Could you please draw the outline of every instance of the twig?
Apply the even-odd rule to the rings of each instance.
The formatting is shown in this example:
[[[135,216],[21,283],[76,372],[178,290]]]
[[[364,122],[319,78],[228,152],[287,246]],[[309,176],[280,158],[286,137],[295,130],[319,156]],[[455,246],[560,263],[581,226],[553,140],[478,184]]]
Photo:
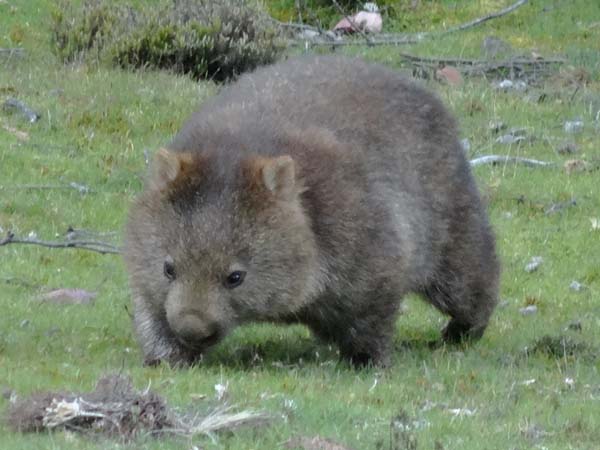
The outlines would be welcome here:
[[[22,244],[37,245],[50,248],[74,248],[87,250],[97,252],[103,254],[117,254],[121,253],[120,248],[109,243],[95,240],[78,240],[56,241],[45,241],[32,238],[16,238],[13,232],[8,232],[7,236],[4,239],[0,240],[0,246],[3,246],[11,244]]]
[[[515,10],[527,2],[529,0],[519,0],[508,7],[501,10],[473,20],[455,27],[452,27],[441,33],[446,34],[464,30],[481,24],[489,20],[503,16]]]
[[[495,165],[500,164],[519,164],[524,165],[530,167],[553,167],[556,165],[554,163],[525,158],[500,155],[487,155],[470,160],[470,165],[474,167],[477,166],[487,164]]]

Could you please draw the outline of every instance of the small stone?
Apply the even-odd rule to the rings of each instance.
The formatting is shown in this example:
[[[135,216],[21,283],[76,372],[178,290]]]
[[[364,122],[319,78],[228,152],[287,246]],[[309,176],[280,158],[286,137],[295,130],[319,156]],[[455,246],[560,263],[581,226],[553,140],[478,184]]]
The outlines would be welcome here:
[[[525,140],[525,136],[516,136],[512,134],[506,134],[498,137],[495,142],[500,144],[509,145],[518,143]]]
[[[530,261],[525,267],[525,271],[529,273],[536,271],[542,263],[544,259],[540,256],[533,256]]]
[[[578,292],[582,290],[585,286],[579,282],[575,280],[574,280],[570,283],[569,288],[572,290],[576,292]]]
[[[583,130],[584,126],[584,122],[580,120],[575,120],[573,121],[565,121],[564,124],[564,131],[567,133],[574,134],[579,133]]]
[[[492,121],[490,121],[488,125],[488,129],[493,133],[497,133],[507,128],[507,124],[501,121],[496,122]]]
[[[471,146],[470,142],[468,138],[465,138],[460,141],[463,151],[468,152],[470,151],[471,147]]]
[[[519,312],[523,315],[532,315],[536,313],[538,309],[536,305],[529,305],[525,307],[519,309]]]

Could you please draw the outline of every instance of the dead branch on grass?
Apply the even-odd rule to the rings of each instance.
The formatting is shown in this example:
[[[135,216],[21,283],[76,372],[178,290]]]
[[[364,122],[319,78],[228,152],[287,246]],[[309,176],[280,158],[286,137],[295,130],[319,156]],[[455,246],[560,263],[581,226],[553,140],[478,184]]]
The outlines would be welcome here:
[[[508,14],[515,10],[527,2],[529,0],[519,0],[508,7],[501,10],[473,20],[457,26],[451,28],[441,33],[447,34],[468,29],[479,25],[485,22]]]
[[[493,61],[476,59],[425,57],[404,53],[399,53],[400,57],[406,60],[415,67],[433,72],[440,67],[449,65],[456,68],[465,75],[485,75],[508,72],[518,77],[547,75],[551,73],[553,66],[565,63],[567,61],[562,58],[549,58],[545,59],[533,58],[527,58],[520,56],[501,61]]]
[[[0,190],[59,190],[63,189],[70,190],[72,189],[77,191],[82,194],[85,194],[93,192],[88,186],[75,182],[71,182],[67,185],[51,185],[33,184],[29,184],[10,186],[0,186]]]
[[[413,44],[421,42],[427,39],[440,38],[452,33],[472,28],[493,19],[507,15],[526,3],[529,0],[519,0],[512,5],[501,10],[442,31],[407,33],[381,34],[377,36],[369,37],[366,40],[362,39],[352,39],[326,40],[327,36],[321,33],[314,38],[308,39],[299,39],[294,41],[289,45],[324,46],[330,46],[367,45],[371,46],[382,45],[398,45]],[[308,29],[305,25],[285,25],[287,26]],[[313,27],[311,31],[317,31]]]
[[[70,248],[88,250],[103,254],[120,254],[121,252],[120,248],[112,244],[106,242],[95,240],[79,240],[51,241],[38,240],[37,238],[27,237],[29,238],[17,238],[13,232],[8,232],[5,238],[0,241],[0,246],[3,246],[11,244],[21,244],[36,245],[51,248]]]
[[[555,163],[519,157],[515,157],[500,155],[487,155],[470,160],[470,165],[474,167],[487,164],[496,165],[502,164],[506,165],[511,164],[522,165],[530,167],[554,167]]]

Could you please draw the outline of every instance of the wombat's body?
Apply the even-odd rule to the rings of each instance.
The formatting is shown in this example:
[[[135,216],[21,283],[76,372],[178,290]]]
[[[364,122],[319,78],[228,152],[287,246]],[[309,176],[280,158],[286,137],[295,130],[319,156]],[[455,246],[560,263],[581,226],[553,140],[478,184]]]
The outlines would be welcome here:
[[[194,114],[169,147],[158,152],[148,184],[132,208],[127,231],[125,257],[129,270],[135,306],[135,327],[147,361],[192,362],[236,325],[253,321],[299,322],[308,325],[316,335],[338,345],[342,355],[355,363],[387,363],[397,310],[403,295],[417,291],[452,319],[443,333],[447,341],[482,335],[496,302],[499,270],[492,234],[473,179],[457,138],[454,122],[437,98],[386,68],[340,57],[313,57],[290,60],[242,77],[237,83],[226,88]]]

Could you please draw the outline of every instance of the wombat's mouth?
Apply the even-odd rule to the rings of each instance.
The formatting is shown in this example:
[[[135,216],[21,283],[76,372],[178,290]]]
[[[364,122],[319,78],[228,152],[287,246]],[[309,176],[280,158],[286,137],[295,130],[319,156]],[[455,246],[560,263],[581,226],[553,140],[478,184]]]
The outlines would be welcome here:
[[[191,350],[196,351],[201,351],[206,349],[214,345],[220,341],[222,337],[222,333],[219,331],[215,331],[210,335],[204,338],[199,339],[189,340],[179,337],[178,338],[179,342],[185,347]]]

